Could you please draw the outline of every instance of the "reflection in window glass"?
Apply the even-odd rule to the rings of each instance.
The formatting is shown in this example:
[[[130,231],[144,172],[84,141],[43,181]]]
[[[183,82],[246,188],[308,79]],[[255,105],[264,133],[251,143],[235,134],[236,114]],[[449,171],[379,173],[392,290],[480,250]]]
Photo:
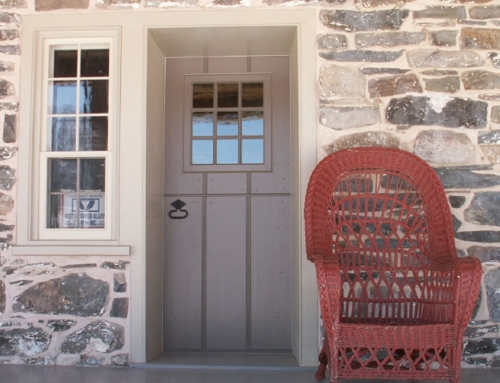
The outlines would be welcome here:
[[[53,77],[56,78],[77,77],[77,50],[54,50],[54,64]]]
[[[210,83],[206,84],[193,84],[193,108],[212,108],[214,103],[214,84]]]
[[[103,116],[101,117],[84,117],[80,118],[79,135],[79,151],[103,151],[107,150],[108,138],[108,118]]]
[[[49,122],[48,126],[51,126],[51,151],[74,151],[76,146],[76,119],[73,117],[52,117],[54,118],[49,118]]]
[[[194,112],[192,116],[192,136],[213,136],[213,112]]]
[[[262,111],[257,111],[253,112],[242,112],[242,135],[247,136],[262,136],[264,133],[264,120]]]
[[[263,139],[242,139],[242,164],[264,164],[264,143]]]
[[[238,107],[238,83],[218,83],[218,108],[233,107]]]
[[[263,93],[264,95],[263,83],[242,83],[242,107],[263,107]]]
[[[81,77],[101,77],[109,75],[109,49],[86,49],[81,51]]]
[[[192,148],[191,152],[192,154],[192,164],[213,164],[214,153],[213,152],[214,148],[213,147],[213,140],[212,139],[208,140],[192,140]]]
[[[73,191],[73,192],[77,190],[77,159],[51,159],[49,167],[50,171],[49,190],[52,192],[62,192]]]
[[[217,142],[217,164],[238,164],[238,139],[218,139]]]
[[[55,81],[49,84],[49,94],[52,93],[52,105],[50,109],[52,114],[72,114],[76,113],[76,81]]]
[[[105,164],[104,159],[101,158],[97,159],[80,159],[80,190],[85,191],[98,191],[105,192]]]
[[[80,87],[80,113],[108,113],[108,96],[109,92],[107,80],[89,80],[87,81],[82,81]]]
[[[238,112],[217,112],[217,136],[238,136]]]

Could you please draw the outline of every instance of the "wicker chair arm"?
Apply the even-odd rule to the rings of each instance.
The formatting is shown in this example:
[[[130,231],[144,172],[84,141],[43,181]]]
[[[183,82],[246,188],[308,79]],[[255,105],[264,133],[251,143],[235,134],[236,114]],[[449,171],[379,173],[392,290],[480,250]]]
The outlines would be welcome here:
[[[457,291],[457,322],[463,330],[466,328],[472,315],[474,309],[476,305],[482,278],[482,268],[481,263],[477,258],[467,257],[458,259],[459,280],[456,287]]]
[[[325,328],[329,328],[333,329],[339,322],[340,315],[341,293],[342,286],[340,269],[337,263],[322,257],[317,257],[315,260],[318,288],[320,297],[322,318]]]

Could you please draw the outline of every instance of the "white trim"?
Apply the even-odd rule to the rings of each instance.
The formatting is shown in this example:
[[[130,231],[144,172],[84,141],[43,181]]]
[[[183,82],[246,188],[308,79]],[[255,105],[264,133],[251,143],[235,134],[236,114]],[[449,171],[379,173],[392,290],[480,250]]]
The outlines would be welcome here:
[[[58,245],[54,246],[13,246],[12,255],[21,256],[43,255],[46,256],[77,256],[75,255],[84,256],[130,256],[131,251],[129,246],[67,246]]]
[[[33,29],[33,39],[24,38],[22,42],[27,48],[22,55],[21,78],[27,82],[22,84],[20,121],[24,121],[26,127],[20,135],[19,186],[20,196],[19,201],[24,208],[18,210],[18,224],[17,243],[21,245],[36,244],[40,241],[51,240],[71,241],[88,240],[96,241],[103,240],[112,241],[117,239],[117,209],[118,205],[117,190],[118,177],[117,173],[118,163],[112,159],[118,156],[118,124],[120,77],[120,28],[90,29],[86,28],[76,29],[67,30]],[[48,110],[48,97],[49,69],[52,47],[71,46],[77,49],[94,46],[103,47],[109,48],[109,74],[105,79],[109,81],[108,118],[108,150],[104,152],[86,151],[58,152],[49,151],[47,118]],[[105,158],[106,163],[105,176],[105,215],[106,224],[104,229],[47,229],[47,178],[48,174],[47,159],[56,157],[75,158],[96,157]],[[25,195],[28,200],[22,200]],[[31,121],[28,126],[27,121]]]

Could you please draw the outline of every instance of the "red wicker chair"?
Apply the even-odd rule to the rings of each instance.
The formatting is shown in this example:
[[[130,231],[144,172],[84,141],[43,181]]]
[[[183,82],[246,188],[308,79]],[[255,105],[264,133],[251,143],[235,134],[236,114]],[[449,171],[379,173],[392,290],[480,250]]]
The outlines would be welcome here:
[[[308,259],[315,263],[325,335],[316,378],[324,378],[327,363],[330,371],[331,382],[337,383],[340,378],[426,379],[444,379],[454,383],[459,383],[463,335],[475,305],[482,275],[481,263],[476,259],[457,257],[452,219],[447,199],[440,180],[431,167],[415,155],[398,149],[378,148],[358,148],[343,150],[330,155],[318,164],[309,181],[305,204],[306,243]]]

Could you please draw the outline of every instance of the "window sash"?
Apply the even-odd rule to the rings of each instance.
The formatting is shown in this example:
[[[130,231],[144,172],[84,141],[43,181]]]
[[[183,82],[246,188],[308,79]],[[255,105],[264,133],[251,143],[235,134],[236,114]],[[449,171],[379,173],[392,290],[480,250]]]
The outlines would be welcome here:
[[[34,192],[31,202],[31,240],[78,241],[82,240],[113,241],[117,239],[117,164],[114,160],[118,154],[117,141],[118,104],[119,90],[119,29],[108,29],[110,30],[76,31],[40,31],[36,55],[41,65],[36,69],[35,106],[34,125],[35,135],[35,168],[39,171],[33,173]],[[103,158],[105,163],[105,185],[103,194],[104,202],[104,227],[50,228],[48,222],[50,213],[49,166],[50,159],[62,159],[60,158],[78,159]],[[51,82],[62,80],[76,80],[80,82],[90,80],[108,80],[107,113],[81,113],[79,109],[73,114],[56,114],[50,109],[49,88]],[[84,145],[80,147],[76,137],[74,151],[52,151],[52,130],[51,117],[69,117],[74,118],[107,118],[107,147],[100,145],[97,150],[87,150]],[[78,61],[82,50],[105,49],[109,50],[109,72],[107,76],[84,76],[77,70],[77,77],[53,78],[54,52],[63,49],[79,50]],[[75,133],[78,137],[79,129],[76,125]],[[86,194],[80,190],[80,195]],[[81,103],[77,102],[78,109]]]
[[[60,237],[61,233],[78,232],[78,239],[88,239],[103,240],[109,238],[111,230],[109,218],[112,214],[114,206],[110,198],[112,186],[112,177],[110,177],[110,170],[112,167],[112,156],[110,152],[44,152],[40,154],[40,177],[42,184],[45,180],[45,186],[41,188],[40,197],[39,232],[41,239],[56,239]],[[48,185],[50,173],[49,165],[50,159],[86,159],[103,158],[105,163],[105,173],[104,192],[98,192],[104,195],[105,203],[105,207],[104,211],[105,217],[105,223],[104,228],[50,228],[48,224],[50,203],[49,201],[51,193]],[[86,192],[79,191],[70,194],[92,194],[92,192]]]

